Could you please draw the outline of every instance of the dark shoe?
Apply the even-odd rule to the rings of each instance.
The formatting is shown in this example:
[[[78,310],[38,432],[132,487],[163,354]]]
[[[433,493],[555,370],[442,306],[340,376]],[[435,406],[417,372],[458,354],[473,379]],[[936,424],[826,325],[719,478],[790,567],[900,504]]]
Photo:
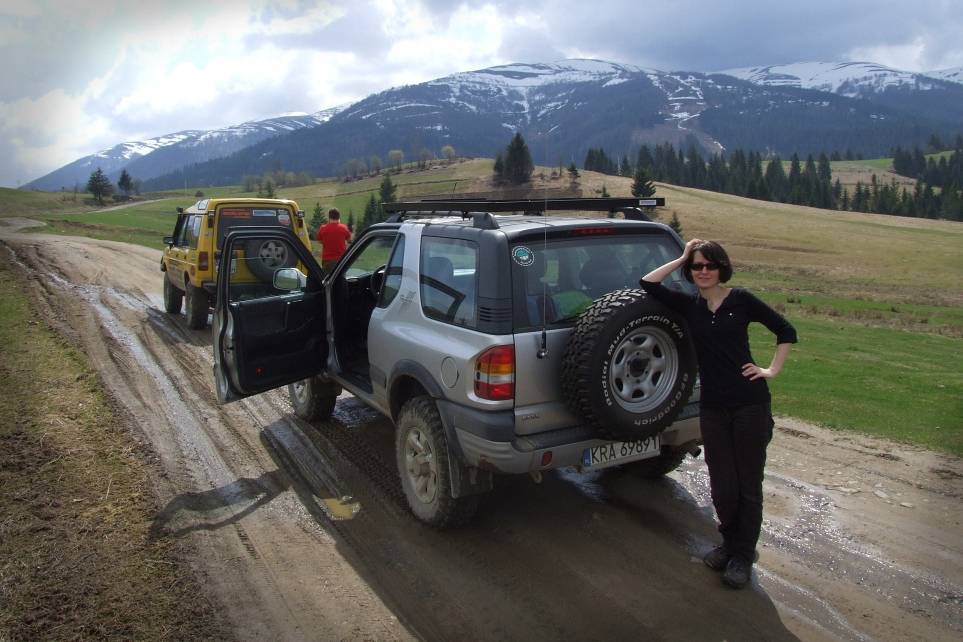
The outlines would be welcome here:
[[[752,563],[745,560],[740,557],[731,557],[728,562],[722,577],[723,583],[730,587],[737,589],[742,589],[749,583],[751,575]]]
[[[725,570],[731,556],[725,548],[724,546],[717,546],[703,556],[703,562],[710,568],[715,571],[721,572]]]

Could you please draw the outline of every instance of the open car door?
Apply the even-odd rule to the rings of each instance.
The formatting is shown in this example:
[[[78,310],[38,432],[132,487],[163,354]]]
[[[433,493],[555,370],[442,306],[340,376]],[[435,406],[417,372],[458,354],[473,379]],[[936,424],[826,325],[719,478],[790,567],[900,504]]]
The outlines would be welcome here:
[[[213,334],[214,372],[218,402],[224,403],[256,394],[320,374],[324,370],[328,353],[326,304],[321,268],[296,235],[286,228],[248,228],[228,233],[217,266],[217,294],[212,326]]]

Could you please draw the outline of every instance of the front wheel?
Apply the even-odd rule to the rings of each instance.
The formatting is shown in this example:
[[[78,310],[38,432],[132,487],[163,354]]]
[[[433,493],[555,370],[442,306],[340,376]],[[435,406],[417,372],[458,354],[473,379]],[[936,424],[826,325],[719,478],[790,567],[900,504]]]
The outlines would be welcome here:
[[[296,415],[306,421],[327,420],[333,412],[338,397],[341,391],[341,387],[332,382],[325,381],[317,377],[312,377],[288,385],[289,396]]]
[[[174,286],[165,273],[163,288],[164,308],[167,313],[176,314],[180,314],[183,300],[183,293]]]
[[[187,282],[186,289],[187,324],[190,329],[204,329],[207,325],[208,313],[210,308],[208,295],[202,288],[198,288]]]
[[[439,529],[451,528],[466,523],[473,517],[478,505],[478,495],[472,495],[456,498],[452,496],[450,461],[451,456],[442,422],[434,401],[425,395],[409,400],[402,408],[397,421],[396,446],[396,456],[402,487],[411,511],[420,520]]]

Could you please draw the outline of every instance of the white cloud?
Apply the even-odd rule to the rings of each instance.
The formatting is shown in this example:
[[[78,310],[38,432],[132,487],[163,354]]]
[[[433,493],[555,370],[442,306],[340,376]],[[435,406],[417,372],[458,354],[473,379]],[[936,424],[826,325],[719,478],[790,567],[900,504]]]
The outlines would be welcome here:
[[[288,112],[312,112],[398,85],[421,82],[452,73],[506,63],[548,61],[564,57],[598,57],[649,67],[700,70],[812,60],[864,59],[911,71],[963,66],[963,49],[957,36],[963,27],[963,15],[948,1],[916,4],[910,10],[898,0],[811,0],[805,6],[749,0],[707,3],[690,0],[641,4],[635,0],[530,0],[524,3],[505,0],[187,0],[138,3],[122,0],[0,0],[0,59],[18,62],[0,71],[0,184],[25,182],[74,159],[123,141],[142,139],[185,129],[207,129]]]

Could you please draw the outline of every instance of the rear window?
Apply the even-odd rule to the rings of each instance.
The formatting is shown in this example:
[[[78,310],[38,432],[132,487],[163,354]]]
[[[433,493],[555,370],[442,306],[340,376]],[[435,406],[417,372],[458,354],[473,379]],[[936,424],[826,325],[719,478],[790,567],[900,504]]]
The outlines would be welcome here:
[[[284,226],[291,227],[291,212],[285,208],[226,207],[218,209],[217,249],[220,249],[227,234],[230,230],[243,227],[262,226]]]
[[[570,323],[596,299],[613,290],[639,287],[638,282],[643,275],[679,256],[682,250],[670,237],[652,234],[638,234],[540,240],[517,244],[512,247],[512,275],[514,298],[514,321],[516,330],[539,327],[544,323],[548,325]],[[679,269],[662,282],[670,288],[694,292],[694,287],[683,279]]]

